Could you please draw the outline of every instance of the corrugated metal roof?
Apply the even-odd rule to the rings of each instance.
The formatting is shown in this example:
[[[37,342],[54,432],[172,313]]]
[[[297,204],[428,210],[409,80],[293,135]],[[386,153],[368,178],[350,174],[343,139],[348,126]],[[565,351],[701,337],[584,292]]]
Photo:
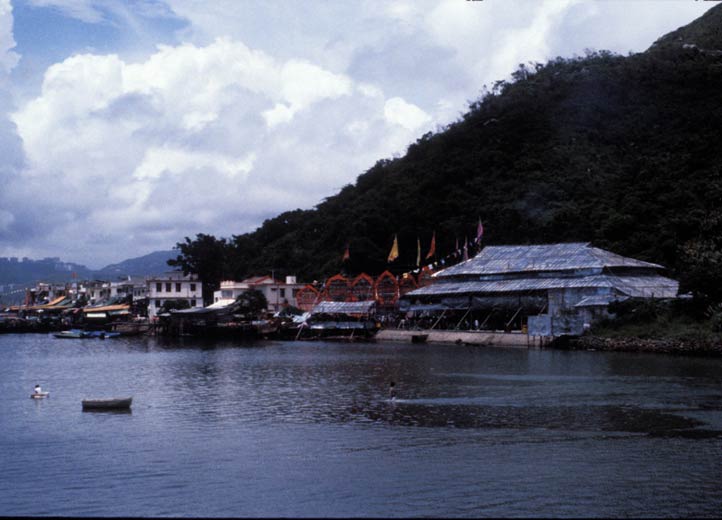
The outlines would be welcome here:
[[[622,301],[628,299],[627,296],[601,295],[597,295],[593,296],[589,296],[584,298],[574,305],[574,307],[584,307],[603,306],[607,306],[610,302],[615,300]]]
[[[473,258],[433,274],[436,279],[451,276],[501,274],[517,272],[555,271],[613,267],[636,267],[657,269],[663,266],[622,256],[608,251],[590,246],[589,243],[562,243],[556,244],[504,246],[487,246]]]
[[[203,314],[207,314],[216,312],[220,309],[216,308],[212,309],[208,307],[191,307],[193,308],[179,309],[170,309],[170,315],[182,315]]]
[[[369,312],[375,304],[375,300],[367,300],[369,301],[346,302],[323,301],[316,305],[311,312],[312,315],[321,313],[334,314],[364,314]]]
[[[439,281],[431,285],[423,287],[407,293],[406,297],[446,295],[481,293],[514,292],[522,292],[539,290],[584,288],[613,288],[630,296],[649,296],[653,294],[657,297],[676,297],[679,282],[659,275],[647,276],[615,276],[607,274],[569,278],[534,278],[507,280],[447,282]]]

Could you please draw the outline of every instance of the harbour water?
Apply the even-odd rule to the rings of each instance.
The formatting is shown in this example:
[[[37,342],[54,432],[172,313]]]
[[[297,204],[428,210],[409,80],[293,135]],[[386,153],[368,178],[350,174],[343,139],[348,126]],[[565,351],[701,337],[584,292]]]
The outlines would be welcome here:
[[[636,517],[719,516],[722,501],[722,360],[637,354],[513,349],[424,344],[303,342],[209,343],[193,339],[165,341],[149,338],[71,340],[36,334],[0,335],[0,514],[29,516],[262,517],[434,516],[455,517],[591,516]],[[132,413],[82,412],[81,399],[133,395]],[[28,398],[36,382],[52,393],[46,400]],[[389,381],[396,382],[396,400],[388,398]]]

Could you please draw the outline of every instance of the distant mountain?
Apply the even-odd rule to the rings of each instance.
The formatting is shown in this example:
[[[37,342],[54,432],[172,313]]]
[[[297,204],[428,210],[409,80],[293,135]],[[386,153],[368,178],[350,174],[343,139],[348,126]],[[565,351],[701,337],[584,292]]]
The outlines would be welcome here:
[[[0,285],[11,284],[23,284],[35,281],[60,282],[70,280],[75,276],[79,279],[92,278],[92,271],[83,265],[62,261],[58,258],[45,258],[40,260],[9,258],[1,257],[0,262]]]
[[[67,282],[78,280],[98,279],[112,281],[129,276],[144,276],[164,273],[174,269],[167,264],[167,260],[178,256],[176,251],[157,251],[143,256],[124,260],[116,264],[112,264],[97,270],[92,270],[83,265],[62,261],[56,257],[37,260],[26,258],[21,259],[0,257],[0,295],[17,289],[17,286],[31,286],[38,282]]]
[[[130,275],[135,276],[142,276],[159,274],[174,269],[167,264],[167,260],[177,256],[177,251],[156,251],[143,256],[124,260],[124,261],[106,266],[99,270],[94,272],[94,278],[113,280]]]

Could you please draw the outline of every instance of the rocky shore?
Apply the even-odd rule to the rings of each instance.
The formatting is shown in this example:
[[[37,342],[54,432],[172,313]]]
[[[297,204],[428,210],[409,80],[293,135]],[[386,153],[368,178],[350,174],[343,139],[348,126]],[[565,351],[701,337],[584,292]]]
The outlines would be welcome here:
[[[547,346],[551,348],[566,350],[587,350],[661,353],[679,355],[714,357],[722,357],[722,339],[713,340],[707,339],[679,339],[675,338],[655,339],[628,337],[614,338],[587,335],[576,337],[559,337]]]

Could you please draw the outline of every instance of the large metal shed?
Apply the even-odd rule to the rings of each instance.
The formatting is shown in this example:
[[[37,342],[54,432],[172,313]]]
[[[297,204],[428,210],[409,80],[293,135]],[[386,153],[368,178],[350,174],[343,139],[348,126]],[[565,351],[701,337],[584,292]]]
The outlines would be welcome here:
[[[479,312],[495,310],[512,316],[506,326],[515,325],[519,328],[529,327],[529,334],[537,332],[531,328],[541,319],[528,319],[539,316],[544,317],[543,332],[554,329],[554,320],[565,324],[556,329],[571,333],[580,332],[586,324],[605,314],[609,302],[631,297],[654,298],[672,298],[678,294],[678,282],[664,275],[664,269],[661,265],[625,257],[584,243],[502,246],[486,246],[477,256],[432,275],[434,283],[407,293],[402,300],[401,310],[444,308],[453,311]]]

